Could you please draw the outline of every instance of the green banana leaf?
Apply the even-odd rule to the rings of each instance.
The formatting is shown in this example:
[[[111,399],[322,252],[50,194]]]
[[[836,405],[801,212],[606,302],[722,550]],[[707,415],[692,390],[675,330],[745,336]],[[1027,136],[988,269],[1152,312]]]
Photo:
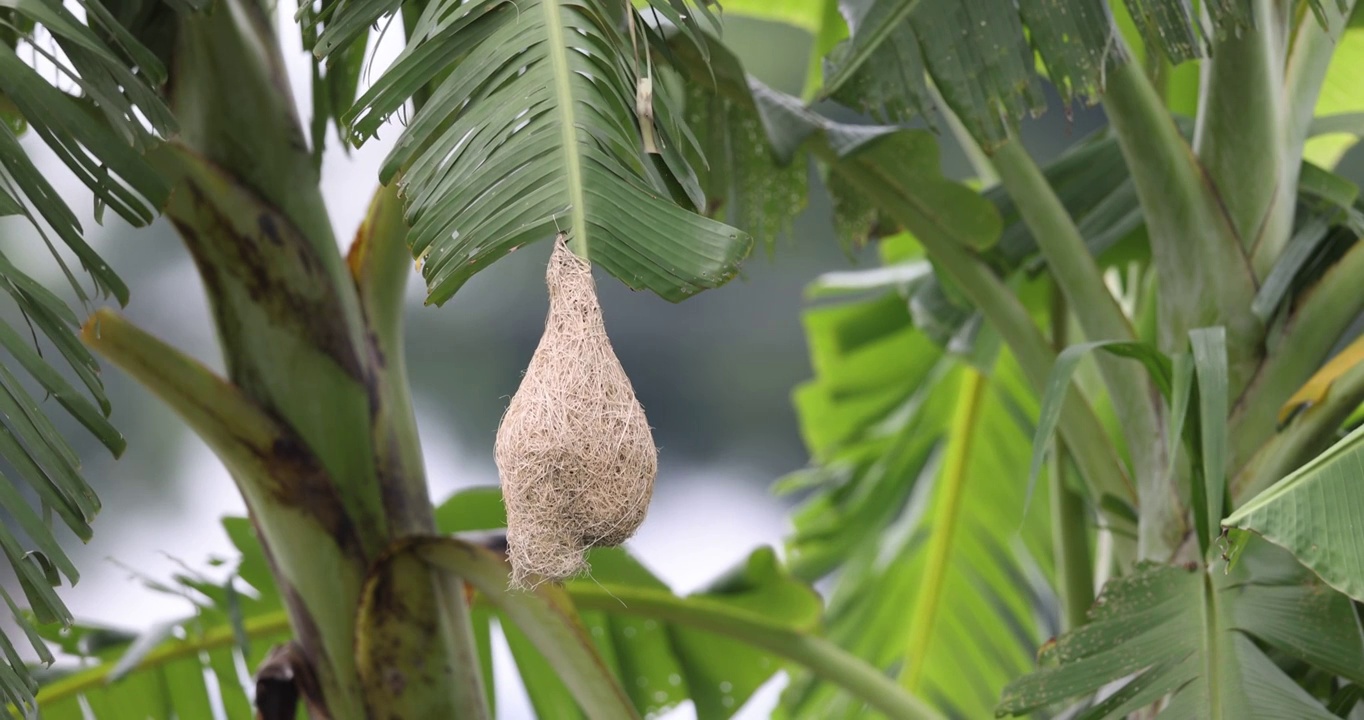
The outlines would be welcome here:
[[[1261,646],[1357,682],[1364,669],[1364,638],[1350,599],[1328,587],[1281,548],[1254,539],[1229,569],[1224,562],[1208,569],[1146,565],[1130,575],[1109,582],[1091,612],[1090,623],[1049,643],[1040,656],[1040,669],[1005,688],[998,710],[1002,714],[1024,715],[1092,694],[1111,683],[1123,681],[1120,687],[1076,716],[1088,720],[1123,717],[1170,695],[1161,717],[1210,719],[1333,718],[1326,708],[1280,669]]]
[[[876,666],[899,675],[901,683],[949,717],[988,717],[1004,684],[1029,668],[1034,652],[1055,631],[1057,620],[1048,585],[1052,576],[1045,489],[1029,502],[1019,469],[1026,466],[1036,405],[1008,357],[993,359],[988,338],[978,346],[978,371],[966,359],[943,354],[929,337],[914,327],[905,298],[897,293],[878,293],[867,299],[808,310],[805,321],[815,377],[794,393],[803,433],[816,466],[784,481],[783,489],[808,495],[794,516],[795,533],[788,542],[793,571],[805,577],[820,577],[838,567],[828,614],[830,638]],[[781,706],[786,717],[865,717],[870,709],[806,673],[796,673]]]
[[[770,549],[758,549],[745,562],[701,592],[680,598],[621,548],[593,551],[593,577],[526,593],[507,591],[507,567],[498,546],[505,517],[497,489],[481,488],[459,492],[437,509],[438,526],[470,540],[447,537],[409,538],[389,557],[414,557],[455,570],[479,591],[472,599],[484,679],[492,688],[491,625],[500,625],[512,650],[523,682],[538,713],[546,717],[648,715],[691,699],[700,718],[728,718],[740,709],[756,689],[794,661],[816,668],[828,679],[869,698],[895,717],[932,718],[932,712],[819,636],[822,602],[809,586],[787,575]],[[195,615],[139,633],[77,625],[73,631],[43,625],[43,636],[67,659],[80,656],[88,665],[49,683],[38,698],[44,717],[84,717],[82,707],[94,708],[94,717],[198,718],[220,702],[233,718],[250,714],[239,668],[253,674],[272,645],[289,640],[288,623],[263,554],[248,520],[228,517],[223,524],[241,556],[228,580],[218,584],[187,573],[152,588],[184,596],[196,602]]]
[[[526,6],[491,0],[468,3],[441,0],[428,4],[411,31],[408,45],[391,66],[341,119],[358,142],[368,138],[414,94],[432,88],[383,166],[381,181],[396,179],[404,197],[413,255],[421,260],[430,303],[441,304],[475,273],[525,243],[567,233],[570,247],[635,289],[648,289],[674,303],[730,280],[752,245],[747,234],[702,216],[703,195],[688,156],[695,156],[695,141],[685,129],[668,84],[653,76],[646,46],[655,35],[631,7],[612,4],[589,4],[544,0]],[[632,53],[632,40],[646,49]]]
[[[1360,427],[1303,466],[1245,503],[1222,522],[1224,527],[1250,531],[1288,550],[1332,587],[1359,601],[1364,601],[1364,546],[1360,541],[1359,520],[1364,508],[1364,427]]]

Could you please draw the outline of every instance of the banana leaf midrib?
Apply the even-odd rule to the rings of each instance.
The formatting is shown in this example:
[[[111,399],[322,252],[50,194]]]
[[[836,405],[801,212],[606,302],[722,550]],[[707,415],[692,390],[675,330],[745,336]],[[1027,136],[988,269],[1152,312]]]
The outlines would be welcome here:
[[[560,3],[556,0],[541,0],[541,7],[545,15],[547,58],[552,68],[562,142],[562,151],[564,158],[565,190],[569,197],[572,231],[569,237],[569,247],[577,256],[589,259],[588,246],[589,240],[584,202],[582,159],[578,144],[578,129],[576,125],[570,63],[560,11]]]

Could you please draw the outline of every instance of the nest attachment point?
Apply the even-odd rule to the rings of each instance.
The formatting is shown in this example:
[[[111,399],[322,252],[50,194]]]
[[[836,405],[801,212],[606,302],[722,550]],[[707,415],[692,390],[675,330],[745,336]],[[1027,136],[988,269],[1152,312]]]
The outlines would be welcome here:
[[[588,570],[584,555],[587,548],[620,545],[634,533],[646,515],[657,471],[657,452],[643,409],[607,337],[589,263],[568,249],[564,234],[558,235],[546,274],[550,305],[545,331],[497,432],[495,454],[508,520],[507,537],[513,587],[531,587],[544,580],[564,580]]]

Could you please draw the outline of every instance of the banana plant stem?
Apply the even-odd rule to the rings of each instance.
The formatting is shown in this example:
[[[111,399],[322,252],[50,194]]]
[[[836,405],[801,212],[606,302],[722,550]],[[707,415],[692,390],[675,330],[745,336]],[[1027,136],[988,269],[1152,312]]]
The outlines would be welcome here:
[[[1161,349],[1170,352],[1182,348],[1191,329],[1221,324],[1227,328],[1230,386],[1234,395],[1246,385],[1257,366],[1264,330],[1250,309],[1258,285],[1231,221],[1212,185],[1141,69],[1128,64],[1111,71],[1104,97],[1105,108],[1131,174],[1144,215],[1159,283],[1158,307]]]
[[[1031,231],[1052,271],[1053,277],[1088,340],[1135,340],[1135,331],[1103,280],[1102,273],[1075,223],[1036,163],[1017,139],[1012,139],[995,150],[992,159],[1005,189],[1014,200],[1027,226]],[[1096,362],[1121,423],[1143,504],[1170,496],[1165,479],[1156,469],[1164,466],[1165,451],[1162,444],[1157,413],[1157,394],[1144,368],[1137,362],[1099,353]]]
[[[1086,623],[1088,610],[1094,599],[1094,578],[1083,498],[1068,485],[1068,457],[1064,440],[1058,436],[1054,441],[1053,459],[1049,472],[1049,484],[1054,560],[1056,565],[1058,593],[1061,606],[1062,630],[1069,631]],[[1069,316],[1065,295],[1057,288],[1053,288],[1051,314],[1053,346],[1059,351],[1067,345]]]
[[[1235,32],[1222,32],[1214,39],[1211,56],[1203,61],[1203,80],[1193,146],[1210,183],[1246,251],[1251,254],[1256,277],[1263,278],[1277,259],[1290,234],[1294,208],[1296,165],[1288,165],[1285,128],[1289,114],[1284,89],[1284,27],[1288,21],[1280,11],[1282,3],[1265,1],[1253,3],[1254,25]]]
[[[985,152],[941,95],[935,83],[929,77],[926,81],[926,87],[934,104],[938,108],[954,138],[968,160],[983,190],[999,183],[999,177],[989,158]]]
[[[1141,69],[1129,63],[1110,72],[1104,98],[1105,108],[1134,182],[1145,219],[1160,291],[1157,297],[1161,350],[1174,353],[1185,346],[1190,329],[1220,325],[1226,328],[1229,383],[1232,394],[1238,394],[1251,380],[1261,359],[1265,326],[1250,310],[1258,284],[1222,196],[1202,168]],[[1168,558],[1182,542],[1185,510],[1166,488],[1156,485],[1160,472],[1144,475],[1139,532],[1140,559]],[[1080,449],[1071,441],[1072,453]]]

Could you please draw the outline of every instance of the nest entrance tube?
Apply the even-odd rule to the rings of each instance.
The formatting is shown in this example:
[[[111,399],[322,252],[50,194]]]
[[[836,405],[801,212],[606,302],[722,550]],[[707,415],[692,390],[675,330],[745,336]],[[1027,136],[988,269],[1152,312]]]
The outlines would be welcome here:
[[[557,237],[546,275],[550,306],[544,334],[498,428],[495,453],[508,520],[507,536],[513,587],[531,587],[543,580],[562,580],[586,572],[585,550],[621,544],[634,533],[646,515],[657,470],[657,451],[643,410],[607,336],[589,263],[569,250],[562,233]]]

